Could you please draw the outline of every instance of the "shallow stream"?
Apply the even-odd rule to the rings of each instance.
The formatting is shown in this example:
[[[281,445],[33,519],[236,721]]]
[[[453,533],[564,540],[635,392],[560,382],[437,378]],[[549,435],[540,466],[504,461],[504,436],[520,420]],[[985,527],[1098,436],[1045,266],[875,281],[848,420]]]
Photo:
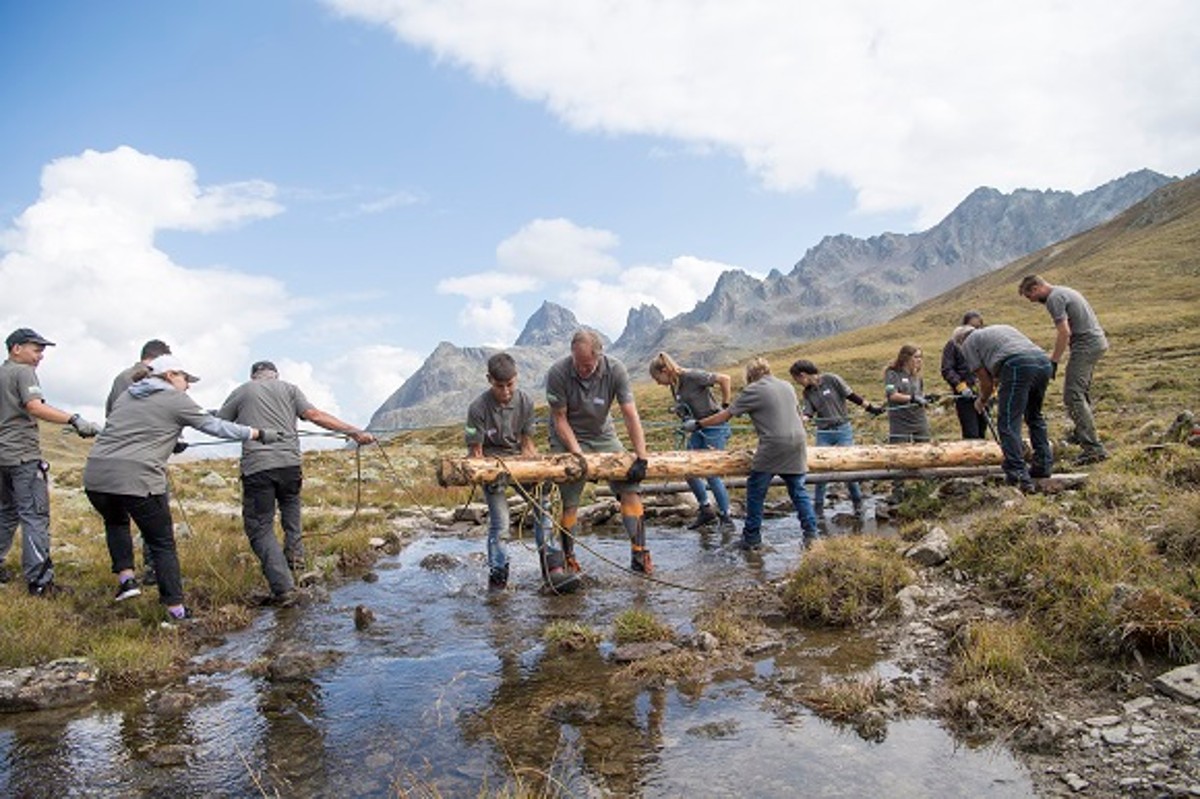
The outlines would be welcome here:
[[[609,659],[610,643],[590,652],[562,653],[544,646],[541,631],[553,620],[578,621],[606,631],[621,610],[644,607],[685,633],[701,610],[717,601],[720,591],[776,578],[801,556],[795,519],[781,518],[764,524],[767,547],[760,559],[740,553],[729,536],[653,526],[648,535],[658,572],[665,580],[704,591],[647,583],[603,563],[599,555],[626,564],[629,544],[621,536],[604,532],[581,540],[597,554],[578,553],[593,583],[575,596],[542,596],[533,550],[519,542],[510,543],[512,578],[507,592],[488,595],[480,537],[426,535],[376,565],[377,580],[338,587],[327,604],[262,611],[251,626],[197,657],[215,673],[191,678],[188,688],[202,699],[177,711],[151,710],[140,693],[85,710],[0,717],[0,796],[322,797],[477,796],[518,784],[537,792],[547,777],[571,796],[754,796],[1032,797],[1030,775],[1002,748],[973,749],[957,741],[931,719],[892,722],[874,741],[820,719],[788,697],[796,687],[833,678],[897,672],[869,642],[847,632],[811,634],[702,684],[639,690]],[[341,654],[336,662],[304,681],[274,682],[242,667],[288,643]],[[352,617],[358,604],[374,612],[375,624],[359,632]],[[449,556],[450,569],[436,570],[421,566],[429,555]]]

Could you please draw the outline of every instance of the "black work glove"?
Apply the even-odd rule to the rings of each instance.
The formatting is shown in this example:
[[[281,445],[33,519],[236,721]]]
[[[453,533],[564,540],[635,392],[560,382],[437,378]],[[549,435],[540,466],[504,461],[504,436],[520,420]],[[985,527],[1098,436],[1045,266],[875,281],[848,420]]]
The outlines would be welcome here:
[[[258,439],[261,444],[272,444],[283,440],[283,433],[280,431],[264,429],[259,429]]]
[[[648,463],[646,459],[637,457],[627,472],[626,477],[626,482],[640,482],[645,479],[647,470]]]
[[[884,414],[886,409],[868,402],[864,407],[865,411],[873,416],[878,416]]]
[[[1059,365],[1057,361],[1051,361],[1051,374],[1050,379],[1055,380],[1057,376],[1058,367]]]
[[[178,454],[184,452],[189,446],[187,442],[181,439],[174,444],[173,450],[172,450],[174,454]]]

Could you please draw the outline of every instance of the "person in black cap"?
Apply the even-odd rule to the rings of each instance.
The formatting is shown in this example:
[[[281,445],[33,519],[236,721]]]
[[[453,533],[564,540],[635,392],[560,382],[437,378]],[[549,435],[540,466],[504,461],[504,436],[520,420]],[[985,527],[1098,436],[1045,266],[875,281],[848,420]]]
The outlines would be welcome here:
[[[46,347],[55,345],[30,328],[18,328],[6,338],[7,359],[0,366],[0,571],[7,578],[2,562],[11,547],[19,523],[22,529],[22,568],[30,595],[48,596],[57,592],[50,550],[48,478],[49,464],[42,459],[39,439],[38,420],[70,426],[82,437],[89,438],[98,434],[101,428],[94,423],[54,407],[45,402],[36,373]]]
[[[163,340],[151,339],[143,345],[138,361],[118,374],[113,380],[105,406],[106,418],[112,414],[115,403],[128,391],[129,387],[150,374],[150,363],[160,355],[171,355],[171,349]],[[157,579],[149,543],[143,538],[143,556],[145,565],[143,579],[144,585],[155,585]],[[185,443],[177,444],[177,449],[187,448]]]
[[[249,441],[243,443],[241,464],[244,529],[271,589],[273,602],[288,603],[294,596],[295,582],[291,571],[301,569],[304,562],[300,495],[302,483],[301,457],[296,426],[297,419],[303,419],[331,431],[343,433],[361,446],[375,441],[373,436],[313,406],[298,387],[278,378],[278,370],[273,362],[262,359],[251,366],[251,379],[234,390],[219,409],[218,417],[254,427],[264,426],[284,432],[282,440],[271,444]],[[277,503],[284,536],[282,549],[273,531]]]
[[[978,393],[978,381],[976,375],[967,366],[965,358],[955,339],[963,338],[963,328],[979,329],[984,325],[981,313],[976,310],[969,310],[963,316],[961,325],[955,330],[944,346],[941,361],[941,374],[951,389],[955,397],[955,408],[960,424],[963,439],[981,439],[985,437],[986,419],[975,409],[975,400]]]

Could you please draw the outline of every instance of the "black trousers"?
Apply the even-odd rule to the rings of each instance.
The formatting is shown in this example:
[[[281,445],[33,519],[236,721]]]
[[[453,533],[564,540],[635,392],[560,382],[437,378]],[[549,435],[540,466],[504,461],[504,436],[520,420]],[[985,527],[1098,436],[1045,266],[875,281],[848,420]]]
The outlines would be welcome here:
[[[131,532],[131,521],[136,524],[149,550],[158,578],[159,601],[165,605],[179,605],[183,603],[182,581],[167,494],[136,496],[86,490],[87,498],[104,520],[107,543],[114,573],[134,568],[134,550]]]

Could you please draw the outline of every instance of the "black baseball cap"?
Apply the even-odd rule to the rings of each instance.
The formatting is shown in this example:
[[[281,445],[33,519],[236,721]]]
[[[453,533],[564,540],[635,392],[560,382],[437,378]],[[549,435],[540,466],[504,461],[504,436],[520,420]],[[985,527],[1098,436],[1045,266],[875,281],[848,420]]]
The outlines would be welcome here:
[[[252,377],[263,371],[270,371],[278,373],[278,370],[276,366],[273,362],[266,360],[262,360],[254,363],[251,368],[250,373]]]
[[[55,346],[55,343],[46,339],[30,328],[19,328],[10,333],[6,340],[6,349],[10,351],[15,346],[28,343],[40,344],[46,346]]]

